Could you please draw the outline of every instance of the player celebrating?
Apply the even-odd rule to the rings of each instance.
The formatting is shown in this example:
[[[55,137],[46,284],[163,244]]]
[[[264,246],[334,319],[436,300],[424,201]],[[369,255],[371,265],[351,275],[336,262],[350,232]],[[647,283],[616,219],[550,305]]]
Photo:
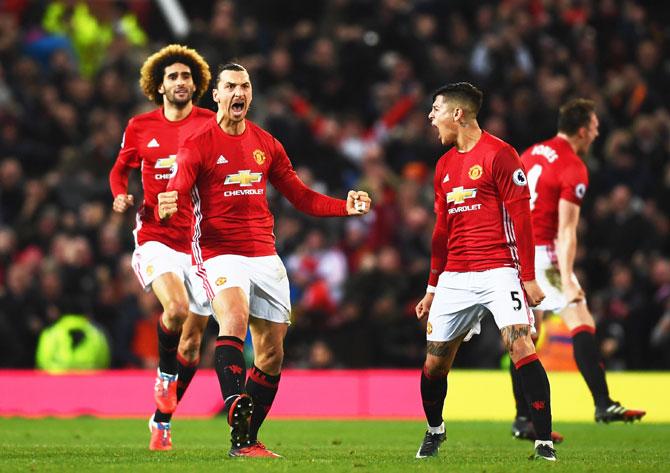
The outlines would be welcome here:
[[[128,177],[131,169],[141,168],[144,200],[138,211],[134,233],[136,247],[132,257],[132,264],[137,276],[145,290],[152,289],[163,307],[163,313],[158,323],[159,364],[154,393],[157,408],[149,423],[151,431],[150,450],[171,450],[170,419],[197,369],[201,339],[211,312],[200,284],[189,285],[189,271],[191,267],[190,244],[192,225],[192,212],[188,202],[184,204],[168,226],[160,222],[155,213],[158,193],[164,191],[175,169],[175,162],[179,141],[214,116],[213,112],[193,105],[207,90],[211,77],[208,65],[196,51],[179,45],[169,45],[149,57],[141,68],[140,85],[145,95],[159,106],[156,110],[133,117],[126,128],[120,152],[110,174],[110,185],[114,198],[113,211],[124,212],[135,202],[133,196],[128,193]]]
[[[480,320],[490,312],[501,331],[503,341],[523,381],[524,394],[532,409],[531,415],[538,435],[533,458],[555,461],[556,456],[551,439],[551,416],[549,382],[531,339],[533,320],[528,305],[536,306],[545,296],[535,280],[533,261],[534,254],[527,182],[518,155],[510,145],[480,129],[476,118],[482,103],[482,92],[469,83],[461,82],[440,87],[433,96],[433,103],[429,118],[437,129],[442,145],[455,145],[438,160],[434,180],[436,222],[432,239],[431,269],[426,296],[416,305],[417,318],[422,319],[427,315],[427,354],[421,377],[421,397],[429,427],[415,458],[435,456],[446,436],[442,413],[447,390],[447,375],[460,344],[480,331]]]
[[[246,118],[252,99],[252,85],[246,68],[230,62],[220,68],[212,98],[218,105],[217,116],[180,148],[177,158],[178,169],[168,185],[168,192],[159,195],[159,213],[164,219],[189,206],[187,200],[192,200],[195,217],[192,254],[219,325],[215,356],[215,366],[231,430],[231,456],[278,457],[257,440],[258,430],[271,407],[278,388],[283,357],[283,342],[289,322],[290,306],[288,278],[284,267],[276,252],[273,231],[274,219],[268,207],[266,192],[268,181],[298,209],[313,216],[363,215],[369,211],[371,201],[366,192],[349,191],[346,201],[325,196],[306,187],[296,174],[281,143],[268,133]],[[254,349],[254,365],[245,385],[245,366],[242,349],[248,325],[252,334]]]
[[[598,121],[593,100],[574,99],[562,106],[559,111],[558,134],[554,137],[531,147],[521,157],[527,171],[531,200],[531,208],[535,245],[535,268],[539,284],[548,297],[535,309],[536,319],[539,323],[545,310],[558,313],[571,331],[574,357],[579,370],[592,394],[595,406],[595,418],[596,422],[629,421],[640,419],[645,415],[645,411],[627,409],[611,399],[594,336],[595,324],[586,302],[584,293],[573,271],[577,245],[577,229],[581,205],[588,185],[588,171],[580,156],[585,155],[598,134]],[[521,382],[512,366],[512,376],[517,406],[517,414],[512,428],[513,436],[520,438],[534,438],[535,434],[527,403],[518,395]]]

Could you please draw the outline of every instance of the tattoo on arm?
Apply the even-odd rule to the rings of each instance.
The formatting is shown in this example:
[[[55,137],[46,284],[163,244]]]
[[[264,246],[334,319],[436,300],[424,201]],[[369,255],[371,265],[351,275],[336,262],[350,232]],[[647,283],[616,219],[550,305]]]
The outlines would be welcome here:
[[[447,356],[450,352],[451,346],[449,342],[443,342],[427,341],[427,353],[434,356],[443,357]]]
[[[524,338],[528,336],[530,329],[530,325],[523,325],[521,326],[509,326],[501,328],[501,333],[506,347],[508,351],[512,352],[514,343],[517,339]]]

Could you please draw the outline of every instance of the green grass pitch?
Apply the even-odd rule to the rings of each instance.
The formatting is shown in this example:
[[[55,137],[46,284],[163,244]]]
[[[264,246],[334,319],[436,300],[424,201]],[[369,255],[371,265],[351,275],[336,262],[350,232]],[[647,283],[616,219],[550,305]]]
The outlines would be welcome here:
[[[447,422],[448,439],[436,459],[415,460],[414,456],[424,433],[424,423],[417,421],[319,421],[268,420],[261,433],[267,446],[286,457],[278,460],[228,458],[228,429],[223,418],[208,420],[174,420],[173,425],[173,450],[169,452],[148,452],[148,427],[142,419],[101,419],[89,418],[63,419],[36,419],[2,418],[0,422],[0,472],[105,472],[263,472],[401,472],[419,471],[452,472],[521,472],[534,471],[571,472],[670,472],[670,424],[641,423],[600,425],[585,423],[557,423],[554,427],[566,436],[566,441],[558,447],[559,461],[555,464],[544,461],[530,461],[526,458],[532,453],[532,443],[512,439],[509,433],[510,424],[501,422]]]

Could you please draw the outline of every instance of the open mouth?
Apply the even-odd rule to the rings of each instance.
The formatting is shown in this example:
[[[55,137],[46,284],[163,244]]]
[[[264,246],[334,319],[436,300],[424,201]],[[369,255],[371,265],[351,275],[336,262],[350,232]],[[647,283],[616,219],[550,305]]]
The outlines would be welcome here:
[[[244,109],[244,101],[234,101],[231,106],[233,112],[237,113],[241,113]]]

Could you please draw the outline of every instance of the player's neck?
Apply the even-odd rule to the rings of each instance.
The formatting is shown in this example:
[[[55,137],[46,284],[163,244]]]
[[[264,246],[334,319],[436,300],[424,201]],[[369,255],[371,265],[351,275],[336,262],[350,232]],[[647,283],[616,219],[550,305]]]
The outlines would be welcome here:
[[[192,101],[183,107],[176,107],[168,102],[164,104],[163,111],[165,118],[169,121],[173,122],[180,121],[184,119],[189,116],[193,108]]]
[[[246,120],[244,119],[237,121],[230,120],[230,118],[225,116],[219,111],[217,114],[217,122],[222,130],[227,134],[235,136],[240,135],[245,132],[246,126]]]
[[[575,154],[578,154],[579,147],[576,139],[564,133],[560,132],[556,134],[558,137],[563,139],[568,142],[572,149]]]
[[[456,141],[456,148],[458,152],[465,153],[472,150],[480,140],[482,133],[481,129],[476,121],[472,121],[468,123],[461,125]]]

